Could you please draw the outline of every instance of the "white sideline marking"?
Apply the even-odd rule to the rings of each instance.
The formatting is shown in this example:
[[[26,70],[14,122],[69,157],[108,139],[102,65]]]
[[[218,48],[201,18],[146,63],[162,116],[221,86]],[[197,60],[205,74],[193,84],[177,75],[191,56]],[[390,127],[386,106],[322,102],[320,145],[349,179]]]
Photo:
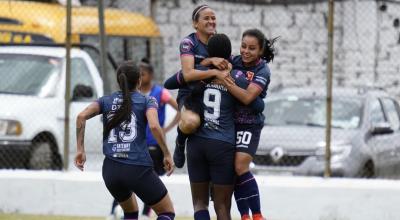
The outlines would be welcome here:
[[[307,177],[285,176],[261,176],[255,175],[258,185],[265,187],[278,187],[301,188],[334,188],[357,189],[387,189],[400,190],[400,180],[369,179],[360,179],[338,178]],[[41,179],[73,181],[103,181],[101,172],[91,171],[69,171],[65,172],[61,171],[39,171],[17,170],[0,170],[0,178],[5,179]],[[169,177],[163,176],[162,179],[167,185],[169,183],[174,184],[188,184],[189,182],[188,176],[184,174],[173,174]]]

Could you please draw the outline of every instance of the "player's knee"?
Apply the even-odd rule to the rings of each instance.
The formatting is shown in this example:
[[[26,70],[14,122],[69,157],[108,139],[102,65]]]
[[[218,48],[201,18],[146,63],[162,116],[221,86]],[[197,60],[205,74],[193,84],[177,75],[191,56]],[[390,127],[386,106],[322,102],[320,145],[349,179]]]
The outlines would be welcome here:
[[[249,171],[249,164],[245,163],[242,161],[235,161],[235,173],[240,176],[241,175]]]
[[[181,113],[181,119],[179,123],[179,127],[182,132],[186,134],[191,134],[195,132],[200,125],[200,119],[199,115],[190,110],[186,110]]]
[[[169,194],[166,194],[159,202],[151,206],[151,207],[156,213],[158,215],[162,213],[173,213],[175,212],[174,209],[171,199],[170,200]]]

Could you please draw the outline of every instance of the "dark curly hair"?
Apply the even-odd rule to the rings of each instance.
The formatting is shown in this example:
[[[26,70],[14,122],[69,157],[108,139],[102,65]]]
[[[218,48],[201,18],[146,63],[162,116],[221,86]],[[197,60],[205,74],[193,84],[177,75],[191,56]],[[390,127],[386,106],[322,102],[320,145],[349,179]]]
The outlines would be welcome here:
[[[280,37],[278,37],[271,39],[267,39],[263,33],[258,29],[248,29],[242,34],[242,38],[244,38],[246,36],[251,36],[257,38],[260,48],[263,48],[263,53],[261,57],[263,59],[268,63],[272,61],[273,61],[275,53],[274,44],[279,38]]]

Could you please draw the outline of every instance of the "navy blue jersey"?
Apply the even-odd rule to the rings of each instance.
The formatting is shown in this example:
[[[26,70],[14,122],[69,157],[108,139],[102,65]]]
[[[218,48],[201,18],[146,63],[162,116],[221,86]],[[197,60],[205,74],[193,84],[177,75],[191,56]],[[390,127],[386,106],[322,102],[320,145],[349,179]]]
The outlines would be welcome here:
[[[111,130],[108,137],[103,137],[103,154],[108,158],[122,163],[147,166],[153,166],[146,142],[146,127],[147,123],[146,112],[149,108],[158,108],[157,100],[153,97],[148,97],[143,95],[138,92],[131,93],[132,107],[131,119],[130,123],[124,122]],[[117,109],[119,109],[123,101],[122,92],[116,92],[108,96],[104,96],[98,99],[98,102],[100,106],[100,112],[103,116],[103,123],[105,127],[107,121],[111,119]]]
[[[246,74],[239,70],[234,70],[236,69],[232,70],[230,74],[234,81],[237,86],[243,89],[247,89],[247,88],[250,83],[247,79]],[[252,112],[252,114],[255,114],[262,113],[265,105],[263,99],[259,96],[249,104],[247,106]],[[239,105],[237,105],[237,108],[241,106],[239,101]]]
[[[178,94],[178,98],[176,99],[180,100],[182,96],[183,97],[189,95],[191,90],[195,87],[198,82],[199,81],[191,82],[187,85],[185,81],[184,82],[182,70],[176,73],[165,81],[164,86],[169,89],[176,89],[186,87],[191,89],[186,91],[186,93],[181,92],[183,93]],[[239,70],[232,70],[230,74],[234,80],[236,85],[243,89],[247,88],[250,82],[247,79],[246,74]],[[255,113],[259,112],[263,112],[264,108],[264,103],[261,97],[257,97],[254,101],[249,104],[249,106]],[[197,65],[196,64],[195,69],[202,70],[207,70],[208,68],[201,65]]]
[[[233,68],[239,70],[245,74],[247,79],[249,83],[255,85],[260,88],[261,92],[259,97],[264,98],[266,97],[267,92],[270,81],[270,77],[271,75],[270,70],[265,61],[261,59],[255,66],[247,67],[244,66],[242,61],[241,56],[235,56],[232,60]],[[265,118],[263,114],[254,112],[250,107],[242,104],[239,104],[236,108],[234,119],[235,119],[235,124],[262,124]]]
[[[208,57],[207,45],[201,42],[198,37],[196,33],[192,33],[183,39],[180,44],[180,56],[193,56],[195,61],[195,65],[200,64],[201,61]]]
[[[235,99],[231,95],[225,87],[221,85],[212,83],[208,83],[205,87],[204,95],[203,99],[204,115],[204,121],[201,126],[195,134],[195,135],[200,137],[218,140],[226,142],[233,144],[235,143],[235,130],[233,118],[234,110],[236,103]]]
[[[180,56],[193,56],[195,61],[194,66],[199,65],[201,61],[208,57],[207,45],[206,45],[199,40],[196,33],[192,33],[183,39],[180,44]],[[183,88],[179,89],[177,98],[178,102],[179,103],[182,98],[186,96],[190,93],[191,89],[190,87],[184,86]],[[184,80],[182,79],[177,79],[180,80]]]

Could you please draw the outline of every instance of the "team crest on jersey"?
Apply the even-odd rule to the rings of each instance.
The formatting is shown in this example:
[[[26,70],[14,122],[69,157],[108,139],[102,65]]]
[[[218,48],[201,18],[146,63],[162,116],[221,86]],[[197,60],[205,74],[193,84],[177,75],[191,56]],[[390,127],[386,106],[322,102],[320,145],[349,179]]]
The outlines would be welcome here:
[[[246,72],[247,78],[248,81],[252,81],[254,76],[254,73],[250,71],[248,71]]]

